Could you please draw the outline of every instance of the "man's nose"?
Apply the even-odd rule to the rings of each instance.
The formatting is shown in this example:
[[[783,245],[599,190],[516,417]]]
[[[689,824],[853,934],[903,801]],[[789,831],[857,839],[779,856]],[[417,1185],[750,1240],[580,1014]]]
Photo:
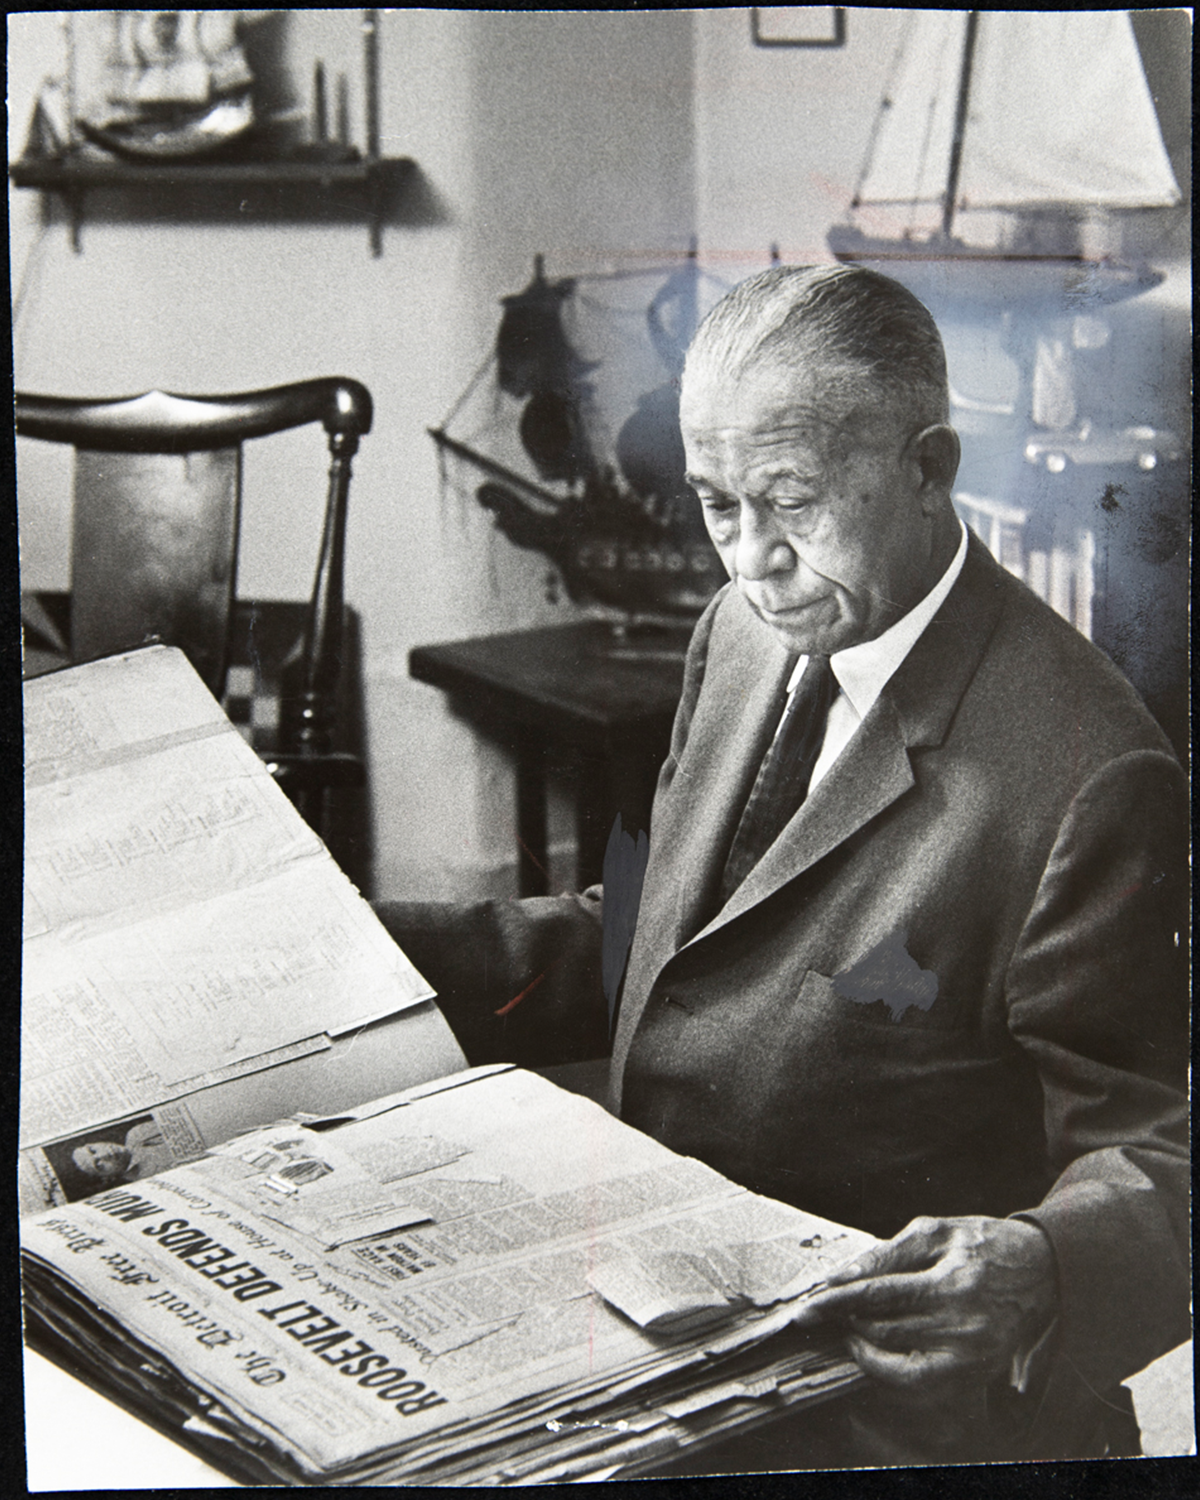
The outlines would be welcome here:
[[[739,577],[748,580],[764,579],[791,570],[795,560],[778,521],[770,511],[765,512],[743,503],[739,519],[739,530],[735,559],[736,570]]]

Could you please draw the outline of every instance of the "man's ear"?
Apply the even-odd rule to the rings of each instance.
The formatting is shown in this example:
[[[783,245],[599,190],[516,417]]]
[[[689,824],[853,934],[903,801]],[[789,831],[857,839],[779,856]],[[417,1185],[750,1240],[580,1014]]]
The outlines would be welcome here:
[[[957,432],[948,424],[940,423],[923,428],[911,439],[910,452],[920,467],[922,496],[930,501],[943,498],[950,494],[957,472],[961,455],[961,445]]]

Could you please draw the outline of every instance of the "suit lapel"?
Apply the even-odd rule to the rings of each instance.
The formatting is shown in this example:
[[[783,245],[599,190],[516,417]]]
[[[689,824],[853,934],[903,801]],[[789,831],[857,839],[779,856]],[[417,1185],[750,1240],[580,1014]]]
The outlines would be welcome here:
[[[971,535],[964,570],[941,609],[902,664],[841,756],[725,908],[700,930],[697,924],[714,899],[725,855],[758,766],[776,726],[774,712],[789,669],[787,654],[763,633],[744,605],[733,595],[729,633],[709,643],[713,697],[698,707],[670,797],[657,806],[643,903],[613,1050],[611,1108],[620,1111],[625,1060],[654,985],[675,954],[740,919],[829,853],[915,786],[911,751],[942,742],[1000,616],[1004,575],[980,542]]]
[[[652,830],[650,871],[658,889],[676,891],[669,908],[660,911],[662,930],[657,933],[656,951],[674,951],[698,929],[704,912],[711,911],[722,874],[725,855],[783,708],[786,685],[794,660],[737,597],[733,596],[729,635],[713,645],[712,706],[696,714],[676,778],[674,795],[659,809],[663,815]]]
[[[769,896],[824,857],[915,784],[908,749],[893,705],[882,696],[845,750],[722,909],[698,937],[727,924]]]
[[[698,932],[683,926],[681,935],[697,940],[737,919],[823,858],[915,785],[910,750],[941,743],[999,616],[998,567],[980,542],[972,535],[962,573],[943,606],[890,681],[849,744],[725,907]],[[738,817],[749,787],[748,781],[736,809]]]

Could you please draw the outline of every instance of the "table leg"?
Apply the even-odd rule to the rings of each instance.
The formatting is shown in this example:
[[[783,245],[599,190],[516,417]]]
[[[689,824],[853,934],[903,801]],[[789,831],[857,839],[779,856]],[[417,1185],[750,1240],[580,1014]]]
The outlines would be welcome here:
[[[580,891],[602,879],[604,853],[618,807],[614,805],[612,763],[608,758],[582,754],[578,756],[575,798],[576,828],[576,884]]]
[[[518,888],[520,897],[543,896],[549,893],[546,780],[544,754],[541,743],[530,734],[526,734],[518,741],[516,774],[518,865]]]

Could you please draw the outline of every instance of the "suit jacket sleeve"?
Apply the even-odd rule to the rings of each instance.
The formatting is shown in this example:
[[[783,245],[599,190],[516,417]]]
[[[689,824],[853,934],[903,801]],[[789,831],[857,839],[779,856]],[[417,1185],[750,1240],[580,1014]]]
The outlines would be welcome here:
[[[470,903],[383,903],[374,908],[384,925],[434,989],[439,1006],[471,1065],[505,1061],[533,1067],[598,1058],[609,1052],[607,1011],[601,985],[602,904],[600,886],[579,895]]]
[[[472,1066],[506,1060],[528,1067],[600,1058],[610,1052],[609,1008],[602,987],[603,910],[602,889],[598,885],[579,895],[470,903],[381,903],[374,908],[385,926],[436,992],[438,1003]],[[698,622],[689,650],[670,754],[660,777],[660,787],[674,775],[675,753],[682,748],[701,683],[718,595]]]
[[[1167,754],[1146,749],[1120,756],[1093,775],[1076,795],[1061,826],[1008,975],[1010,1031],[1034,1058],[1042,1082],[1047,1153],[1058,1178],[1040,1205],[1025,1214],[1046,1230],[1056,1251],[1060,1299],[1059,1358],[1084,1385],[1102,1392],[1189,1336],[1188,1297],[1189,1172],[1186,1097],[1187,1036],[1186,983],[1186,788],[1179,766]]]

